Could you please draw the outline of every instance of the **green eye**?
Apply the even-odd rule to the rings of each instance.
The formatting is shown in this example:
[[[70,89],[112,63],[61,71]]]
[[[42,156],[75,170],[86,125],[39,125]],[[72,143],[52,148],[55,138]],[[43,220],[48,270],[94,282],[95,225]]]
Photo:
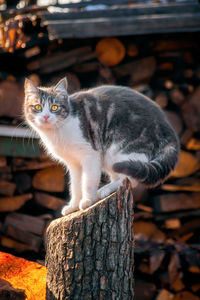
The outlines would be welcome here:
[[[36,104],[34,107],[36,111],[42,111],[42,106],[40,104]]]
[[[59,105],[55,105],[55,104],[51,106],[51,111],[53,111],[53,112],[57,111],[59,107],[57,106]]]

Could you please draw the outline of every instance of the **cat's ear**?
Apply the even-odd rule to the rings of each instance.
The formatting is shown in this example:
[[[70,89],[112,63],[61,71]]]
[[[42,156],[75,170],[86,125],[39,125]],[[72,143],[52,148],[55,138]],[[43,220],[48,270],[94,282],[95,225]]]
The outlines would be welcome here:
[[[24,88],[25,94],[33,94],[38,92],[37,89],[37,87],[35,85],[30,79],[26,78],[25,81]]]
[[[67,91],[68,83],[66,77],[64,77],[64,78],[60,80],[54,88],[54,92],[58,94],[64,95],[64,96],[68,95]]]

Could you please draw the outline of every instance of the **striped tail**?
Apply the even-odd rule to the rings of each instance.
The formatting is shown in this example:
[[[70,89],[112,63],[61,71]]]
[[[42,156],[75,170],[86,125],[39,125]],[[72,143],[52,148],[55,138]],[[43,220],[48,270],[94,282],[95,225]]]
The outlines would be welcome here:
[[[160,154],[154,159],[148,162],[142,162],[137,160],[135,161],[133,160],[118,162],[113,165],[113,169],[115,172],[124,174],[131,177],[139,182],[143,184],[147,187],[151,188],[156,186],[163,182],[167,177],[176,164],[178,159],[179,152],[177,147],[169,146],[165,148],[164,152]]]

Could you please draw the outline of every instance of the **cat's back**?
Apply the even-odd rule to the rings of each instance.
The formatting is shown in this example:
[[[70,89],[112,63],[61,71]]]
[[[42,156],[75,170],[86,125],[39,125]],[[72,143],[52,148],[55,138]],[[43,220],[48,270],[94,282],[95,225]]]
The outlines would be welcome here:
[[[135,114],[135,115],[143,117],[143,119],[148,118],[153,118],[157,117],[157,119],[164,120],[166,119],[165,115],[158,105],[156,104],[150,99],[144,95],[128,87],[121,86],[107,85],[97,87],[75,93],[70,96],[73,104],[74,111],[83,111],[83,109],[87,107],[92,113],[95,120],[99,111],[104,115],[107,113],[113,112],[115,117],[127,116]]]

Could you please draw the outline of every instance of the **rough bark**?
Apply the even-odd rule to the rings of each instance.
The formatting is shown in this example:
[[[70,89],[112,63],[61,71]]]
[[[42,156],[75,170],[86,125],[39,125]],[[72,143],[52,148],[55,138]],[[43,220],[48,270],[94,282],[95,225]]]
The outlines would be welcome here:
[[[47,252],[46,256],[47,276],[47,299],[76,299],[80,300],[87,299],[103,299],[107,300],[112,299],[125,300],[134,299],[134,291],[133,287],[134,281],[133,272],[134,264],[133,249],[134,245],[133,222],[133,200],[132,191],[127,180],[121,188],[114,194],[91,207],[83,211],[79,211],[70,215],[54,220],[47,229],[46,236],[46,246]]]

